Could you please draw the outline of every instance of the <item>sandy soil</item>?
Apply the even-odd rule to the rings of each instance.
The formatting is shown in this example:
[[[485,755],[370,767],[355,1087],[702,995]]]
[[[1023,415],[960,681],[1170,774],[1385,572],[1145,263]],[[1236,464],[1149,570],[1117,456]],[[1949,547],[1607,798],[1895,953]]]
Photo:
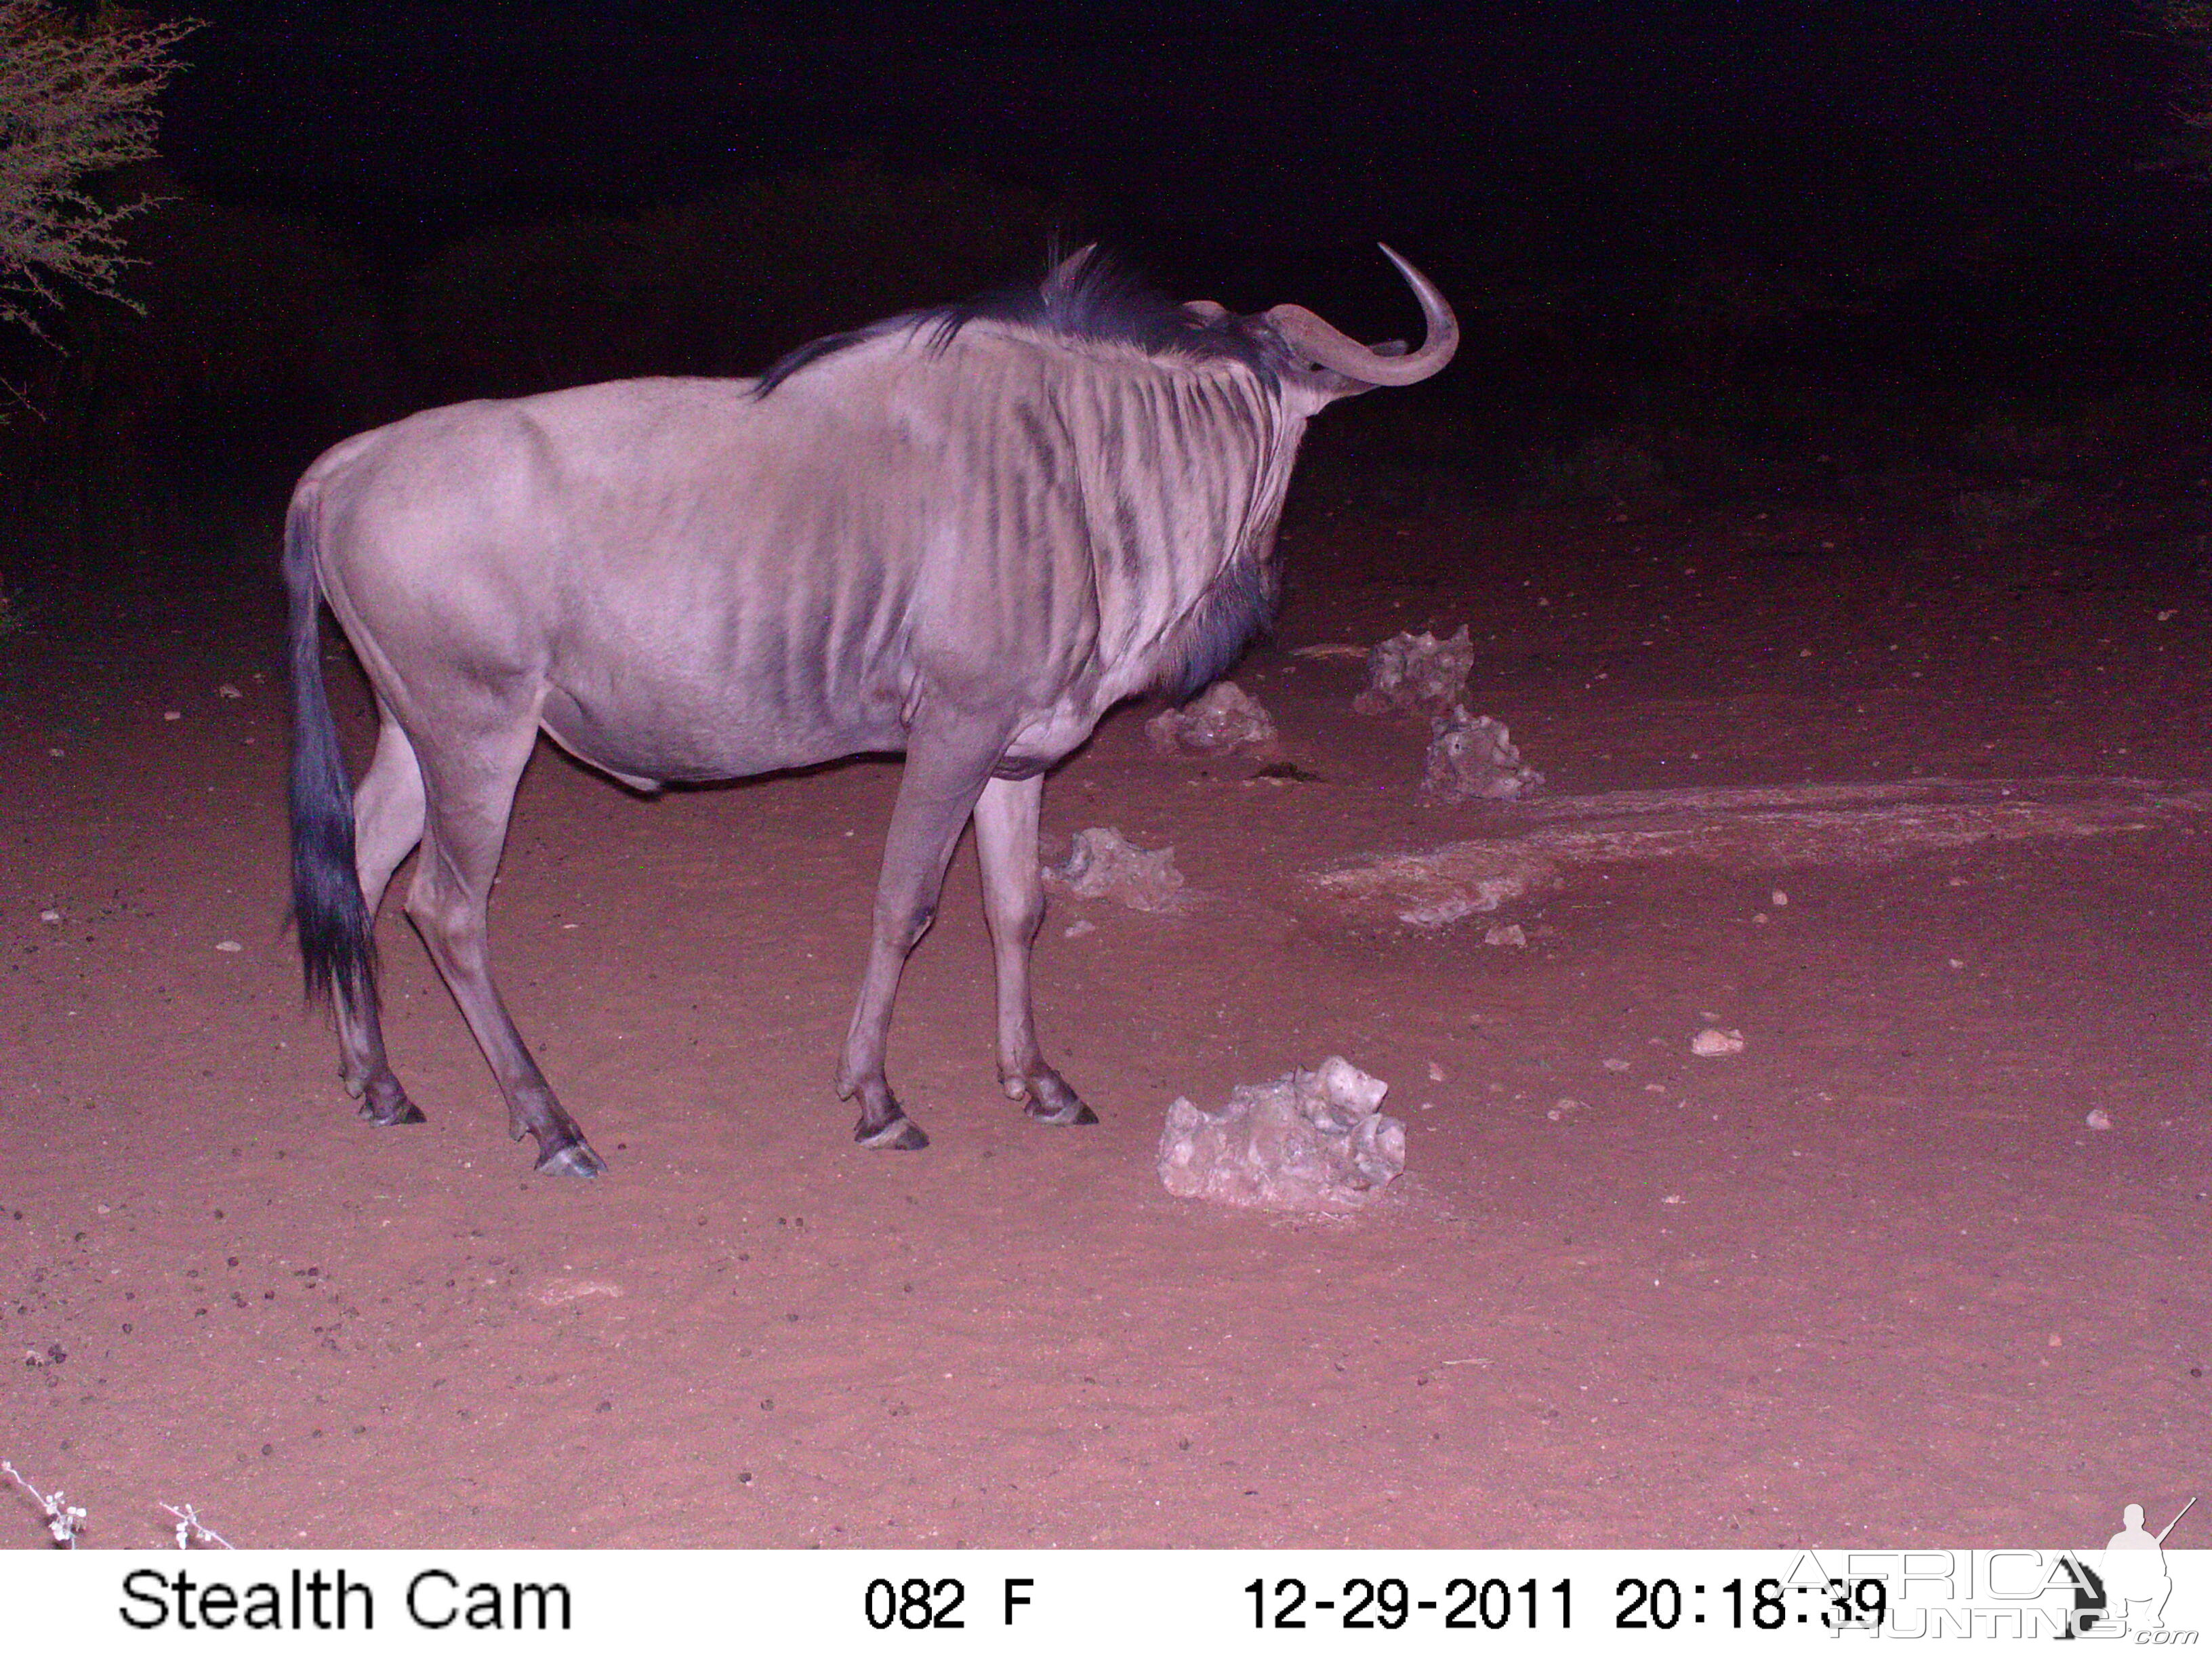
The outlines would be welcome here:
[[[1783,872],[1666,859],[1583,870],[1516,920],[1528,947],[1486,947],[1483,917],[1437,933],[1336,924],[1290,897],[1302,871],[1495,830],[1498,810],[1420,805],[1421,724],[1352,714],[1359,666],[1290,650],[1467,621],[1480,647],[1471,690],[1563,794],[1698,786],[2076,775],[2204,781],[2212,725],[2201,493],[2187,475],[2107,497],[2082,490],[2002,546],[1970,546],[1929,500],[1629,517],[1504,511],[1419,479],[1385,500],[1307,480],[1286,536],[1297,585],[1280,639],[1240,671],[1315,781],[1255,781],[1253,761],[1164,761],[1123,710],[1048,790],[1047,839],[1103,823],[1176,855],[1202,902],[1177,917],[1059,900],[1037,952],[1047,1048],[1105,1120],[1090,1131],[1033,1127],[994,1087],[987,947],[967,851],[899,1004],[892,1077],[934,1145],[919,1156],[863,1152],[827,1085],[854,982],[895,769],[872,763],[641,802],[545,750],[528,775],[492,914],[507,999],[613,1174],[595,1184],[533,1177],[460,1018],[394,908],[383,926],[393,1060],[430,1125],[379,1131],[356,1121],[284,935],[276,606],[251,592],[47,592],[0,664],[0,1456],[89,1507],[91,1545],[159,1544],[179,1502],[241,1545],[1646,1546],[2100,1542],[2129,1500],[2167,1515],[2206,1478],[2212,868],[2189,821]],[[1389,1082],[1412,1152],[1390,1201],[1350,1222],[1273,1218],[1170,1199],[1152,1169],[1164,1109],[1339,1053]],[[1741,1055],[1693,1059],[1688,1041],[1709,1023],[1745,1033]],[[44,1542],[31,1505],[6,1499],[0,1545]]]

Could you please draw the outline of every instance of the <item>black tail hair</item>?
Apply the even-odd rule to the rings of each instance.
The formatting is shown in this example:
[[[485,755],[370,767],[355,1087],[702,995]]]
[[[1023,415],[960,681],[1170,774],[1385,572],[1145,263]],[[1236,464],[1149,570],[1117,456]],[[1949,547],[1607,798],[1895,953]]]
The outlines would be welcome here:
[[[293,910],[302,960],[305,989],[310,1000],[327,1000],[334,991],[354,1005],[374,1000],[375,969],[372,931],[356,871],[352,793],[322,674],[319,613],[322,594],[315,562],[319,514],[314,489],[309,484],[295,495],[286,522],[283,572],[289,593],[293,742],[289,776]]]

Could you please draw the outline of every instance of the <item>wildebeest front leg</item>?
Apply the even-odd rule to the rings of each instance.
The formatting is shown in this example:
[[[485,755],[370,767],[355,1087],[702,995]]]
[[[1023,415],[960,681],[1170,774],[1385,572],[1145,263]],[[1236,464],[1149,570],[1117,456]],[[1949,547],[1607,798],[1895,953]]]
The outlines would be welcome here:
[[[905,960],[933,921],[944,877],[963,823],[973,811],[1004,741],[1003,730],[978,722],[932,719],[925,709],[910,733],[903,775],[887,837],[876,902],[869,959],[844,1047],[836,1088],[841,1099],[859,1097],[861,1110],[854,1138],[868,1146],[913,1151],[927,1146],[927,1136],[903,1114],[884,1073],[888,1034],[894,999]]]
[[[994,948],[997,991],[997,1060],[1001,1084],[1010,1098],[1024,1102],[1028,1116],[1048,1125],[1096,1124],[1097,1116],[1044,1060],[1035,1031],[1030,989],[1032,945],[1045,911],[1036,853],[1042,775],[1021,780],[994,778],[985,785],[974,811],[982,878],[985,911]]]

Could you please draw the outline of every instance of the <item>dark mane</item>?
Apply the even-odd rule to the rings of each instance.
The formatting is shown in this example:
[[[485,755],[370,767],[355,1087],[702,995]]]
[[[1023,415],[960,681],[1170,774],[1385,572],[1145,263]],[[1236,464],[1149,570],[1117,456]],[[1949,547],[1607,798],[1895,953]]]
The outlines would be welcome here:
[[[754,395],[764,398],[799,370],[852,346],[894,332],[924,333],[932,353],[942,353],[969,324],[981,320],[1017,324],[1063,338],[1121,343],[1155,356],[1198,361],[1226,359],[1242,362],[1272,380],[1273,371],[1267,347],[1249,335],[1234,313],[1206,319],[1158,294],[1113,257],[1092,247],[1036,284],[997,289],[969,300],[903,313],[860,328],[814,340],[783,356],[760,377]]]

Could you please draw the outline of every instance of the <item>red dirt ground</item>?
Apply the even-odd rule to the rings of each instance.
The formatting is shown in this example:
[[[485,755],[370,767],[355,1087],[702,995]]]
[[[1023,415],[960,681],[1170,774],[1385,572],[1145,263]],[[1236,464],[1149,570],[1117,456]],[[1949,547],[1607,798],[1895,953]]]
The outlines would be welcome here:
[[[1470,690],[1564,794],[1689,785],[2076,774],[2203,781],[2212,724],[2199,489],[2075,498],[2002,547],[1972,549],[1929,501],[1616,519],[1462,507],[1449,489],[1396,515],[1307,483],[1287,537],[1296,590],[1280,639],[1241,670],[1316,782],[1252,782],[1253,763],[1159,760],[1123,710],[1048,788],[1047,840],[1097,823],[1164,844],[1209,902],[1173,918],[1057,900],[1037,952],[1047,1048],[1105,1120],[1091,1131],[1035,1128],[994,1086],[986,944],[967,852],[899,1003],[892,1077],[934,1145],[920,1156],[863,1152],[827,1085],[856,975],[895,768],[877,762],[642,802],[546,751],[526,778],[492,919],[507,999],[613,1174],[595,1184],[534,1177],[462,1023],[392,905],[383,925],[393,1060],[430,1125],[377,1131],[356,1121],[283,934],[283,718],[273,603],[235,595],[54,597],[0,656],[0,1456],[90,1509],[90,1545],[159,1545],[178,1502],[242,1546],[1753,1546],[2100,1542],[2129,1500],[2167,1515],[2207,1479],[2212,869],[2187,825],[1776,874],[1673,863],[1589,872],[1521,912],[1529,948],[1485,948],[1482,917],[1435,935],[1333,928],[1287,897],[1300,870],[1475,834],[1474,814],[1417,804],[1424,727],[1351,714],[1358,665],[1287,649],[1468,621],[1481,647]],[[1344,1223],[1273,1218],[1171,1200],[1152,1169],[1164,1109],[1334,1054],[1386,1079],[1410,1133],[1409,1172],[1385,1206]],[[1688,1039],[1707,1023],[1743,1030],[1741,1056],[1692,1060]],[[0,1545],[45,1541],[32,1505],[0,1501]],[[341,714],[362,760],[362,700],[349,684]]]

